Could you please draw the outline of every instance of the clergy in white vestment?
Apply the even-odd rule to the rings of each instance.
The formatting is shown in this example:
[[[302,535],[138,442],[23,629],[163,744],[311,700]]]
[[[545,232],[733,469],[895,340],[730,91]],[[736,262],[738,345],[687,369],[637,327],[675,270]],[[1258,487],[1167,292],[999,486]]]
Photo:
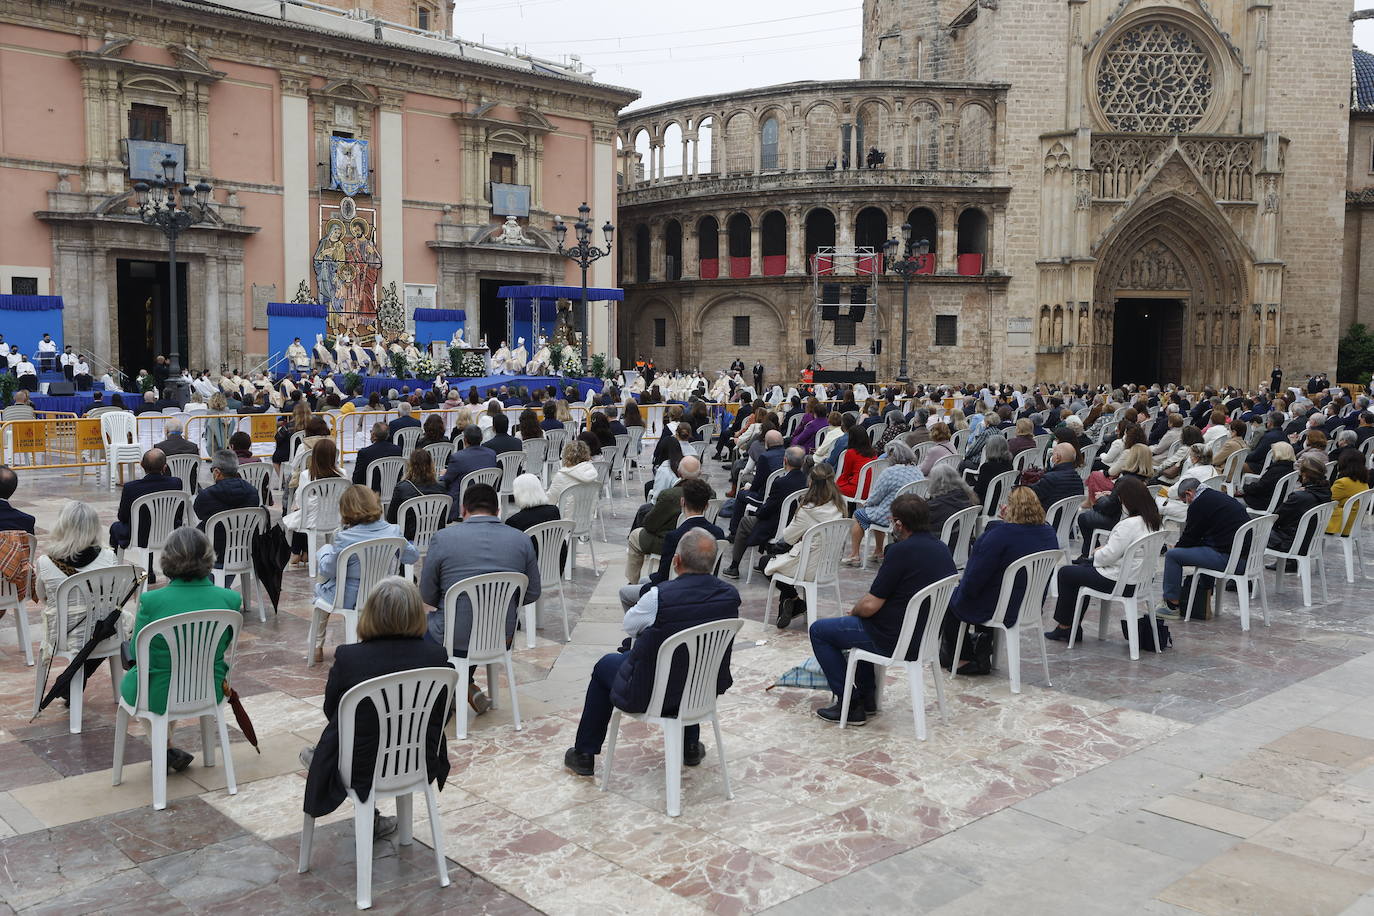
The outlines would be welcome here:
[[[324,344],[324,338],[322,334],[317,334],[313,352],[315,360],[322,366],[327,366],[332,369],[337,365],[334,356]]]
[[[528,361],[528,354],[525,345],[525,339],[522,337],[517,340],[517,346],[512,352],[509,364],[508,363],[511,374],[520,374],[525,372]]]
[[[490,370],[492,374],[509,374],[508,364],[511,356],[511,352],[507,345],[507,342],[503,340],[500,346],[491,357],[490,364]]]
[[[307,371],[310,366],[309,355],[298,336],[288,347],[285,353],[289,368],[299,371]]]

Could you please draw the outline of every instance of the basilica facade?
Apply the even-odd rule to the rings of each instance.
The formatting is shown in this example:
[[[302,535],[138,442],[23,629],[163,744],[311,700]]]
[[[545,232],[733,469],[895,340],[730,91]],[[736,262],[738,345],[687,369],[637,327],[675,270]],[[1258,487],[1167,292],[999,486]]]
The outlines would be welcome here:
[[[622,350],[685,366],[761,358],[791,377],[815,358],[806,349],[831,353],[834,369],[860,362],[892,377],[900,360],[902,281],[889,273],[876,280],[876,301],[856,311],[849,278],[832,278],[831,261],[816,256],[831,247],[863,253],[909,226],[931,253],[910,282],[905,339],[916,380],[1179,381],[1254,385],[1278,363],[1291,373],[1334,371],[1336,340],[1360,312],[1359,241],[1346,236],[1353,87],[1348,4],[1342,0],[865,0],[859,79],[793,84],[656,106],[621,115],[621,267],[630,318],[622,326]],[[885,346],[864,346],[851,315]],[[813,321],[839,285],[839,309]]]

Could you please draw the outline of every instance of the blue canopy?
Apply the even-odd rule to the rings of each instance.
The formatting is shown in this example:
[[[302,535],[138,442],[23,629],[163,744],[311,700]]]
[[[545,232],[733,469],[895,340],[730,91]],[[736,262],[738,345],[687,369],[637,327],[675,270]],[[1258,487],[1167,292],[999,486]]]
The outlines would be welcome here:
[[[415,322],[465,322],[465,310],[443,309],[434,309],[416,308],[413,315]]]
[[[520,300],[545,299],[568,299],[577,301],[581,299],[582,293],[581,287],[567,286],[530,286],[505,286],[498,289],[498,297]],[[622,301],[624,297],[624,290],[616,288],[589,288],[586,292],[588,301]]]

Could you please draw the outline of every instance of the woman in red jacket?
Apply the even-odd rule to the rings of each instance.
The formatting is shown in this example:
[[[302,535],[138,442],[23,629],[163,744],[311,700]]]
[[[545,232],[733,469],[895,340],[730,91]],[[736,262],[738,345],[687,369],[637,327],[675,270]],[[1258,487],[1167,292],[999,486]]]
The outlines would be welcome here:
[[[857,425],[850,430],[848,447],[841,457],[843,470],[837,481],[840,491],[847,497],[867,498],[867,487],[864,493],[857,493],[860,474],[864,466],[878,457],[877,451],[872,445],[869,430]],[[870,488],[872,484],[871,477],[868,482]]]

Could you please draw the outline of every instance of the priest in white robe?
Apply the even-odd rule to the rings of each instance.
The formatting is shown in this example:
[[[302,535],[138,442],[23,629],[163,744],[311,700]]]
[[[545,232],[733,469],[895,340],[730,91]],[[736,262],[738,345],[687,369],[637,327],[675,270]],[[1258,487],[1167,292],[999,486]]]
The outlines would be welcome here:
[[[528,362],[528,354],[525,345],[525,338],[519,337],[517,343],[517,347],[513,350],[508,364],[511,374],[521,374],[525,372]]]

